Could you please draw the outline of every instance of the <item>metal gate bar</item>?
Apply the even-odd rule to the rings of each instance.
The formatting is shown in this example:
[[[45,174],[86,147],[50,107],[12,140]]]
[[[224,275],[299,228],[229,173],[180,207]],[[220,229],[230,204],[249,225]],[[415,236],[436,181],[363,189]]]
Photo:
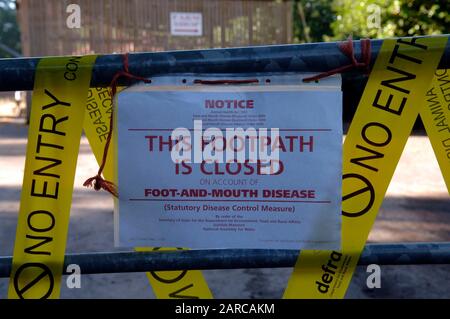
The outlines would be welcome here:
[[[312,72],[321,72],[349,64],[349,59],[340,51],[336,42],[327,42],[325,43],[315,43],[291,45],[281,45],[217,49],[163,52],[149,53],[130,53],[129,58],[129,65],[131,73],[146,77],[164,74],[197,73],[223,73]],[[33,90],[35,68],[40,58],[15,58],[13,59],[0,59],[0,91]],[[116,72],[123,69],[122,55],[116,54],[109,55],[101,55],[97,58],[92,74],[91,87],[108,86]],[[449,41],[439,64],[439,68],[450,68],[450,41]],[[371,40],[372,51],[371,62],[373,64],[381,46],[383,40]],[[358,71],[344,75],[344,80],[363,80]],[[359,41],[355,41],[355,54],[359,58],[361,50]],[[123,85],[130,82],[122,82]]]
[[[288,267],[294,267],[300,251],[292,250],[239,249],[224,249],[220,250],[200,250],[140,252],[111,252],[72,254],[66,255],[64,270],[70,263],[79,265],[83,274],[138,272],[170,270],[187,270],[196,269],[200,270],[213,269],[277,268]],[[373,264],[384,265],[436,264],[450,264],[450,242],[435,242],[433,243],[372,244],[366,245],[358,264],[363,265]],[[11,269],[12,257],[0,257],[0,278],[9,277]]]

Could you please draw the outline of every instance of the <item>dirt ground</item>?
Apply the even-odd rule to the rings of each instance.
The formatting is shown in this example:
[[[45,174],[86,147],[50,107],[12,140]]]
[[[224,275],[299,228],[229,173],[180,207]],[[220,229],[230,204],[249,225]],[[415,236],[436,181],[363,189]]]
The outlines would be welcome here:
[[[384,203],[369,238],[369,242],[403,242],[450,241],[450,200],[427,136],[413,136],[409,141],[398,166]],[[98,168],[86,139],[83,136],[78,162],[67,248],[67,252],[89,252],[114,251],[113,236],[113,201],[107,194],[86,189],[81,185],[86,178],[95,175]],[[450,298],[450,265],[435,266],[429,265],[420,266],[382,266],[381,289],[367,289],[365,267],[358,267],[346,298]],[[27,136],[27,127],[19,123],[0,121],[0,255],[11,255],[13,250],[25,156]],[[277,269],[227,270],[213,270],[203,272],[213,293],[216,298],[280,298],[292,269]],[[61,298],[155,298],[144,273],[129,273],[131,274],[83,275],[81,289],[68,289],[63,286]],[[0,298],[6,298],[8,279],[0,279]]]

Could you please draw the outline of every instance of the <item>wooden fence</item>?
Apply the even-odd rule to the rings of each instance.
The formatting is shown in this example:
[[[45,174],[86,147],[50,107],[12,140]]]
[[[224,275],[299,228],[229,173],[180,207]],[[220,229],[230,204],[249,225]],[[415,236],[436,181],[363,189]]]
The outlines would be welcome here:
[[[72,55],[78,54],[174,50],[276,44],[290,43],[292,36],[292,1],[249,0],[245,1],[231,0],[33,0],[18,0],[18,14],[22,37],[23,52],[25,56]],[[202,14],[202,36],[181,36],[171,35],[170,26],[170,12],[197,12]],[[69,15],[66,11],[67,6],[72,3],[78,4],[81,9],[81,28],[69,29],[66,24],[66,20]]]

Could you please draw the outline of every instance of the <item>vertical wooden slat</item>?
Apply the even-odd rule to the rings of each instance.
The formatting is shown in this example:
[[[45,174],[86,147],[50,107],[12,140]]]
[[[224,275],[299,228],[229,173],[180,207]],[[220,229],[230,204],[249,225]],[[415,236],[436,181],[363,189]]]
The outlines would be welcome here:
[[[286,21],[285,25],[286,31],[285,33],[286,37],[286,43],[292,43],[293,39],[293,6],[291,2],[290,1],[285,3],[286,9]]]
[[[246,5],[247,25],[247,34],[248,32],[247,41],[247,45],[251,45],[253,42],[253,3],[251,2],[247,2]]]
[[[225,27],[226,29],[225,19],[227,11],[225,11],[224,5],[223,7],[224,2],[220,2],[216,1],[217,4],[218,2],[218,7],[220,7],[220,11],[218,12],[222,12],[222,14],[219,19],[221,22],[221,47],[225,47],[226,46],[226,42],[225,31],[226,33]]]
[[[30,34],[30,13],[29,9],[30,3],[25,0],[19,0],[18,3],[18,12],[17,10],[18,23],[20,26],[21,39],[22,49],[22,54],[25,56],[31,56],[30,41],[31,43]]]

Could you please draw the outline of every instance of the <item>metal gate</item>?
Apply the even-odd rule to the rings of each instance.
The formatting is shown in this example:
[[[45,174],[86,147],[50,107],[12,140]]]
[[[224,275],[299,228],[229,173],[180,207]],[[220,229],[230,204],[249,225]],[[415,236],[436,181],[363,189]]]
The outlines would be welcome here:
[[[338,48],[337,43],[324,43],[252,47],[208,50],[180,51],[152,53],[132,53],[129,57],[130,72],[144,76],[196,73],[253,73],[272,74],[294,72],[322,72],[348,64],[348,60]],[[66,255],[65,264],[77,263],[86,274],[101,273],[158,271],[162,270],[258,268],[281,267],[293,267],[299,251],[285,250],[254,250],[227,249],[223,250],[206,250],[159,252],[124,252],[73,254]],[[432,242],[428,243],[367,244],[358,264],[364,265],[374,263],[383,265],[426,264],[450,264],[450,242]],[[0,59],[0,91],[33,90],[34,74],[39,58]],[[98,56],[93,70],[91,87],[106,87],[117,71],[122,69],[122,58],[119,54]],[[354,88],[359,88],[359,95],[363,89],[366,79],[357,72],[344,73],[342,86],[345,100],[350,95],[358,95]],[[10,273],[12,257],[2,256],[0,260],[0,277],[8,277]],[[448,42],[438,68],[445,69],[450,68],[450,42]],[[371,40],[373,54],[371,62],[372,66],[381,46],[382,40]],[[359,41],[355,41],[356,56],[361,55]]]

